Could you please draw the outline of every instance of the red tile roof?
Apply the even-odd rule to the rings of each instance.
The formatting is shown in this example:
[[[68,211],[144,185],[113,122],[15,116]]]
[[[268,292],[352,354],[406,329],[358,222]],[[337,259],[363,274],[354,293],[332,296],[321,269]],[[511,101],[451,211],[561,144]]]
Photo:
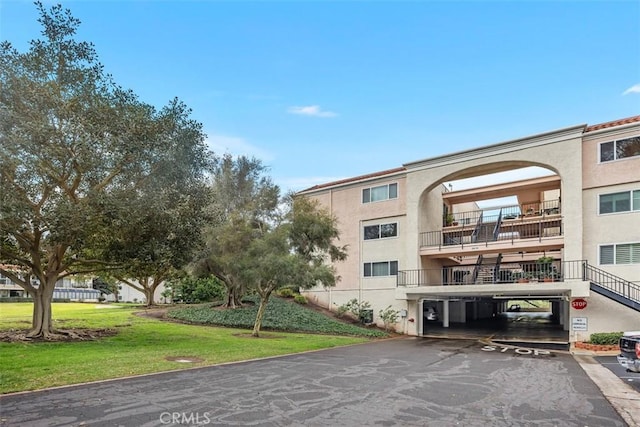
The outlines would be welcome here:
[[[359,176],[345,179],[322,184],[316,185],[307,189],[300,191],[303,192],[321,189],[327,187],[349,183],[371,178],[380,177],[404,171],[407,170],[403,167],[396,168],[387,170]]]
[[[630,123],[640,122],[640,115],[627,118],[603,123],[595,125],[589,126],[585,129],[585,133],[601,129],[618,126]]]

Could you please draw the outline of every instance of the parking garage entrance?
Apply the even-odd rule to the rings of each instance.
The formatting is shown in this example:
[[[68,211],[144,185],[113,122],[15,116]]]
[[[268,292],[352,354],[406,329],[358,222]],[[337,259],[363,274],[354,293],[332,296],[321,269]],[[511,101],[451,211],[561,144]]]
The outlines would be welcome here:
[[[568,347],[569,337],[565,312],[567,302],[562,298],[544,298],[512,296],[506,298],[484,297],[451,299],[447,298],[430,298],[421,300],[422,320],[422,336],[466,337],[491,340],[497,342],[534,345],[542,343],[548,343],[556,345],[560,348]]]

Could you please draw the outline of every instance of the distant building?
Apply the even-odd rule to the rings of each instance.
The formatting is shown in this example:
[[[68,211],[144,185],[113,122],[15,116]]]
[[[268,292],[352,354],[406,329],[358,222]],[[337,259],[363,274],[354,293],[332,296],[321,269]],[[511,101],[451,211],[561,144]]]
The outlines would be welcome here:
[[[427,335],[431,326],[472,328],[508,312],[511,300],[543,300],[549,307],[549,318],[569,341],[586,340],[591,333],[637,329],[640,324],[640,115],[629,118],[591,126],[579,125],[469,150],[407,163],[394,169],[315,186],[299,193],[317,200],[338,219],[342,245],[349,245],[348,260],[334,264],[341,279],[335,288],[316,288],[304,293],[313,301],[332,310],[352,299],[370,302],[375,322],[382,325],[378,312],[390,305],[402,313],[396,330],[411,335]],[[532,166],[548,169],[550,175],[459,190],[448,188],[447,182]],[[435,310],[438,322],[427,318]]]
[[[53,295],[53,300],[66,300],[84,302],[97,302],[103,299],[108,302],[116,302],[116,294],[103,295],[97,290],[92,288],[92,277],[68,276],[59,280],[56,283]],[[27,292],[20,286],[12,282],[9,278],[4,276],[0,272],[0,298],[30,298]],[[117,302],[146,303],[146,298],[144,294],[125,284],[118,284]],[[165,289],[164,284],[161,284],[156,290],[154,296],[156,302],[171,302],[170,298],[165,298],[161,296]],[[33,285],[38,286],[39,282],[34,279]]]

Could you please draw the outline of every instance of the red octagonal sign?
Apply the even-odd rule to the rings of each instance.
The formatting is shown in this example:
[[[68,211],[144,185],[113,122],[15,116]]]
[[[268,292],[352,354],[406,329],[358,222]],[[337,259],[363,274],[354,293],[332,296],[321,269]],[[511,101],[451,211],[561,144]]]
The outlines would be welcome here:
[[[580,309],[584,309],[587,305],[587,301],[584,299],[582,298],[572,299],[571,304],[572,308],[580,310]]]

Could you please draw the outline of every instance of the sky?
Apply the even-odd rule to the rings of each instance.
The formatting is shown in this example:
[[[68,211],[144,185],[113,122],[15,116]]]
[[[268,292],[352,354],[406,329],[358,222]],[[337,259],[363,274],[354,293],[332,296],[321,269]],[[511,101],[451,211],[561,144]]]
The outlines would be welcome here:
[[[132,89],[144,101],[160,108],[176,96],[193,109],[192,117],[202,123],[214,152],[258,157],[268,167],[271,178],[285,190],[300,190],[321,183],[394,168],[410,162],[581,124],[595,124],[640,114],[640,1],[273,1],[75,1],[61,1],[82,22],[76,38],[93,43],[105,68],[121,86]],[[0,0],[0,40],[10,41],[19,51],[26,51],[30,40],[41,37],[36,8],[29,0]]]

